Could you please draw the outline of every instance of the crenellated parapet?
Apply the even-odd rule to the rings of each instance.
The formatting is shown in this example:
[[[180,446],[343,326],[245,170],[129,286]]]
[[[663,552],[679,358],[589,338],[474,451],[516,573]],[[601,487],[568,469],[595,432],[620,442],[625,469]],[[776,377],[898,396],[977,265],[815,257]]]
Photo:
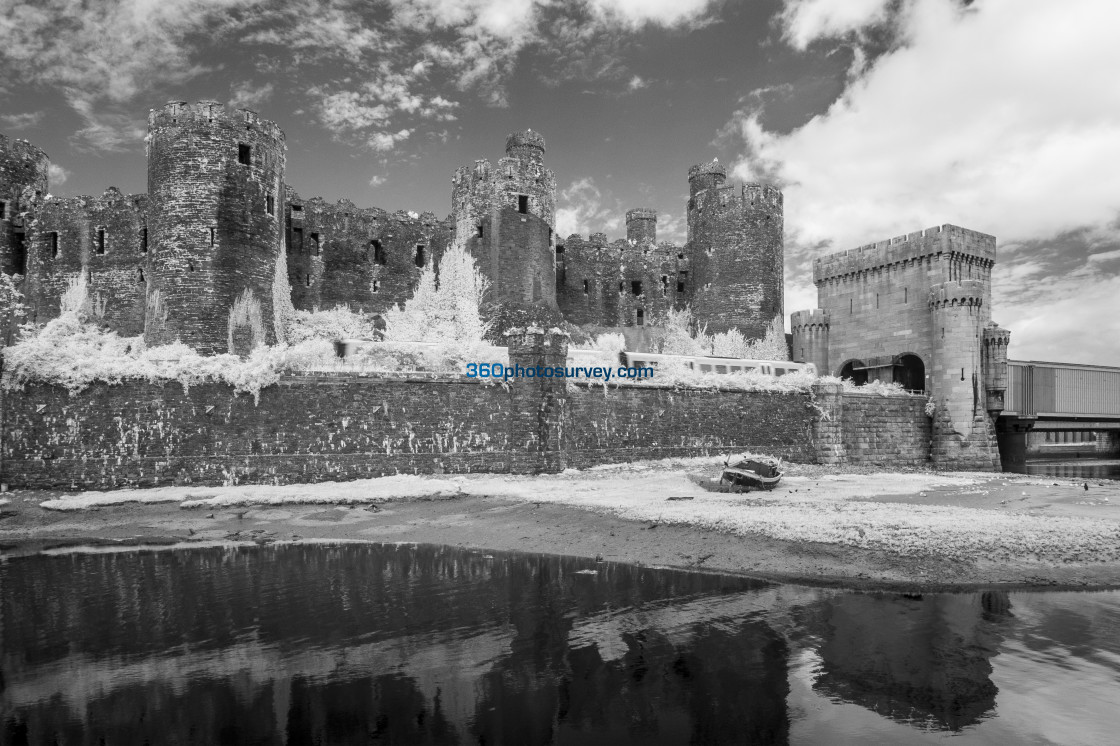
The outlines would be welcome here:
[[[984,301],[985,291],[984,283],[978,280],[966,280],[962,281],[952,281],[938,284],[930,288],[928,299],[928,304],[931,310],[936,310],[954,307],[981,307]]]
[[[44,197],[48,189],[49,158],[44,151],[26,140],[9,138],[0,133],[0,271],[10,275],[27,275],[27,243],[24,228],[25,216],[35,201]]]
[[[952,270],[944,276],[945,280],[960,279],[972,269],[989,272],[995,261],[996,239],[990,235],[949,224],[945,224],[829,255],[814,261],[814,281],[818,286],[826,282],[853,279],[877,273],[945,260],[962,267],[961,276],[952,276]]]
[[[790,315],[791,322],[792,342],[791,346],[794,362],[811,362],[816,366],[820,375],[830,375],[829,343],[831,320],[831,312],[821,309],[796,311]]]

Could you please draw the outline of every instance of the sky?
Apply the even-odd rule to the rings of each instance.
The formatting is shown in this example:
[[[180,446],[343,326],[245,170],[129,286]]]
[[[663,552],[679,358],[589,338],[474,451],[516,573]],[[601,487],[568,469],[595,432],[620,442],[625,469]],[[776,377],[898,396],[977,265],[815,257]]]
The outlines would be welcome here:
[[[146,191],[144,140],[147,111],[171,100],[213,99],[258,111],[286,131],[288,181],[303,197],[348,198],[359,205],[449,214],[452,171],[481,158],[499,159],[508,133],[532,127],[547,138],[546,163],[558,176],[557,232],[622,236],[627,208],[658,208],[660,239],[684,243],[688,166],[718,158],[734,180],[774,182],[785,194],[786,312],[816,307],[811,262],[817,257],[932,226],[953,223],[998,237],[992,318],[1012,331],[1011,358],[1120,365],[1120,5],[1109,0],[238,0],[0,0],[0,132],[39,144],[52,159],[51,192],[57,195],[99,194],[111,184],[130,194]]]

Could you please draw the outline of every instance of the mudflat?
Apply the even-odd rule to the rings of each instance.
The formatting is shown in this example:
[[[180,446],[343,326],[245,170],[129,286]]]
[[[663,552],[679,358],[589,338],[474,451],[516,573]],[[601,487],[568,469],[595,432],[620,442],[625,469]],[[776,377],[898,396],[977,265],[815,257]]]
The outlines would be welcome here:
[[[863,588],[945,590],[995,586],[1090,588],[1120,587],[1120,483],[972,473],[894,472],[792,465],[778,489],[735,496],[705,492],[686,479],[687,473],[719,472],[711,458],[614,466],[537,476],[467,475],[455,477],[391,477],[386,480],[284,486],[185,487],[89,493],[10,492],[0,511],[0,545],[7,556],[84,545],[109,547],[230,542],[349,541],[437,543],[472,548],[572,555],[638,564],[743,574],[778,581]]]

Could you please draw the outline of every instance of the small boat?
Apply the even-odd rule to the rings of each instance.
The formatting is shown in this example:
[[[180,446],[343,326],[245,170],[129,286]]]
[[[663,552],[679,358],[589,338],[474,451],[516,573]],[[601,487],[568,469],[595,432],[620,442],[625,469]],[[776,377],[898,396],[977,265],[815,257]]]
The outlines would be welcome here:
[[[755,457],[745,458],[733,464],[727,463],[718,479],[690,476],[693,481],[705,489],[716,492],[738,493],[761,489],[771,490],[777,485],[784,473],[781,468],[780,460],[767,457]]]

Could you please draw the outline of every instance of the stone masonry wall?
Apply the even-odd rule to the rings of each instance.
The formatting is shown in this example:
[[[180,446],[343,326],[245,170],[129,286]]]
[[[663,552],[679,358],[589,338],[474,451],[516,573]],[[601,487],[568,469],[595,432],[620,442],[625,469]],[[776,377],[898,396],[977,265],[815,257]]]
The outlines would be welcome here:
[[[925,412],[927,398],[919,395],[882,397],[877,395],[845,393],[843,397],[842,422],[842,437],[846,460],[850,463],[861,463],[891,465],[916,465],[928,463],[930,455],[931,421]]]
[[[600,464],[638,460],[755,451],[799,462],[817,461],[816,443],[811,432],[815,416],[808,394],[781,394],[757,392],[724,392],[630,385],[604,388],[596,384],[577,384],[569,395],[563,442],[568,467],[584,468]]]
[[[5,392],[3,455],[4,481],[20,487],[101,489],[174,484],[294,483],[352,479],[400,473],[508,471],[511,452],[509,395],[503,388],[460,377],[365,377],[325,374],[312,377],[290,377],[262,391],[258,405],[250,395],[235,395],[229,386],[218,384],[197,385],[185,393],[179,383],[155,384],[132,382],[117,386],[98,384],[74,397],[58,386],[31,385],[23,392]]]

